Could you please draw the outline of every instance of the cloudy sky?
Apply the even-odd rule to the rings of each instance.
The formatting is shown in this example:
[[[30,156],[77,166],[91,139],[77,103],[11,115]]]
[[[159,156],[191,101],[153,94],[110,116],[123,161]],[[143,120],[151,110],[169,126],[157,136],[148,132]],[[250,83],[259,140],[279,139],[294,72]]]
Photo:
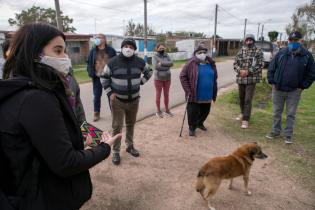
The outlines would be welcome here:
[[[148,0],[148,23],[156,32],[175,31],[188,31],[203,32],[208,35],[212,35],[214,31],[214,16],[215,4],[219,4],[217,34],[225,38],[240,38],[243,36],[244,24],[244,19],[248,18],[247,32],[257,35],[258,23],[264,23],[264,34],[266,35],[268,31],[275,30],[284,33],[284,28],[290,21],[291,16],[297,7],[310,2],[310,0]],[[112,1],[108,0],[59,0],[61,9],[65,14],[74,19],[73,26],[77,29],[77,33],[89,34],[90,33],[100,33],[122,35],[125,26],[130,18],[136,22],[143,23],[143,13],[144,7],[143,0],[116,0]],[[54,8],[54,0],[0,0],[0,30],[13,30],[16,28],[10,27],[7,20],[14,17],[15,14],[34,5],[46,8],[50,7]]]

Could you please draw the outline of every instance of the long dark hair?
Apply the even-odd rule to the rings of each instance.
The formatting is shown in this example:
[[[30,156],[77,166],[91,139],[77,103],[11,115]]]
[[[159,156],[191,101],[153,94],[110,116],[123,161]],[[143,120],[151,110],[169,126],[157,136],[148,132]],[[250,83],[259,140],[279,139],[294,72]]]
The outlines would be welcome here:
[[[48,80],[53,77],[53,78],[57,78],[56,77],[52,70],[48,76],[46,71],[39,71],[37,67],[39,59],[44,47],[54,38],[60,36],[65,40],[64,34],[56,28],[54,26],[42,23],[31,23],[23,26],[15,33],[12,41],[10,47],[10,53],[5,64],[3,74],[3,79],[8,79],[12,75],[13,77],[20,76],[27,77],[40,84],[44,82],[43,80]]]

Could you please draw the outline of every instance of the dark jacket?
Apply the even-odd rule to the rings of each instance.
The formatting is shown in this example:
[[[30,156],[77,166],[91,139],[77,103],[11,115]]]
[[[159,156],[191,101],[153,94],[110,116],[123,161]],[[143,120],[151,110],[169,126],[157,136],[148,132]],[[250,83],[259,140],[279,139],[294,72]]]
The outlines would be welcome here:
[[[198,72],[198,64],[201,62],[194,56],[186,63],[181,72],[179,77],[183,88],[185,92],[186,100],[188,97],[188,102],[197,102],[197,92]],[[206,60],[211,66],[214,71],[214,78],[213,97],[213,101],[215,101],[217,96],[217,89],[218,91],[217,84],[217,78],[218,76],[216,66],[214,60],[213,60],[209,57],[207,57]]]
[[[134,100],[139,97],[140,85],[144,84],[149,80],[152,75],[152,70],[148,66],[143,59],[138,57],[139,56],[133,55],[131,58],[125,57],[122,53],[117,56],[111,59],[106,66],[104,71],[101,77],[101,82],[106,94],[109,96],[113,93],[115,93],[117,98],[121,100],[128,101]]]
[[[96,78],[97,77],[95,73],[95,64],[96,54],[97,50],[96,47],[95,47],[90,50],[90,51],[87,62],[87,69],[89,77],[94,78]],[[116,56],[116,50],[111,47],[107,45],[106,45],[105,49],[106,53],[110,59],[115,56]]]
[[[173,63],[167,53],[160,54],[157,51],[152,58],[152,62],[154,69],[154,79],[157,80],[166,81],[171,80],[171,73],[170,69],[173,65]]]
[[[88,150],[83,150],[83,144],[82,135],[75,116],[67,100],[63,86],[59,84],[51,90],[33,85],[28,79],[20,80],[9,79],[0,81],[0,159],[1,166],[0,181],[0,190],[9,196],[14,196],[18,188],[26,173],[32,168],[32,178],[28,182],[28,189],[22,201],[22,209],[43,210],[49,209],[53,210],[58,209],[63,210],[78,209],[91,197],[92,191],[92,186],[88,169],[108,157],[110,153],[110,145],[102,143],[98,146]],[[38,160],[39,164],[37,168],[32,167],[34,160]]]
[[[292,52],[287,48],[284,49],[277,53],[277,54],[271,62],[269,67],[267,76],[269,84],[275,85],[277,90],[286,91],[292,91],[298,89],[298,88],[305,89],[309,88],[315,79],[315,71],[314,60],[312,54],[305,49],[301,47],[296,52]]]

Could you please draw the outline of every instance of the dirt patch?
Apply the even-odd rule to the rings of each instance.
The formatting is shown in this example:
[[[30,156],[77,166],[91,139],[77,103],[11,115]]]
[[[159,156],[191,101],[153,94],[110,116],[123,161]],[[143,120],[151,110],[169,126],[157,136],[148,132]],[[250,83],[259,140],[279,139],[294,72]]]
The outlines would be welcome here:
[[[208,209],[206,204],[194,188],[195,181],[198,170],[209,158],[228,154],[240,145],[232,138],[223,133],[217,128],[215,119],[210,115],[205,124],[209,131],[197,130],[197,137],[193,138],[188,137],[188,129],[186,120],[182,138],[178,137],[185,106],[183,105],[172,110],[175,116],[171,118],[161,118],[151,117],[137,123],[135,134],[135,147],[141,151],[140,158],[134,158],[125,152],[125,146],[122,142],[121,163],[118,167],[111,164],[111,157],[94,167],[91,171],[91,175],[94,188],[92,199],[83,206],[83,210],[93,209],[112,210],[191,210]],[[262,210],[287,209],[315,209],[315,196],[311,192],[297,184],[290,176],[282,173],[273,154],[267,150],[268,160],[256,160],[251,171],[249,189],[254,193],[251,197],[244,195],[243,178],[235,178],[234,190],[228,190],[228,181],[224,181],[214,198],[212,205],[218,209],[241,210],[257,209]],[[221,107],[214,106],[212,112]]]

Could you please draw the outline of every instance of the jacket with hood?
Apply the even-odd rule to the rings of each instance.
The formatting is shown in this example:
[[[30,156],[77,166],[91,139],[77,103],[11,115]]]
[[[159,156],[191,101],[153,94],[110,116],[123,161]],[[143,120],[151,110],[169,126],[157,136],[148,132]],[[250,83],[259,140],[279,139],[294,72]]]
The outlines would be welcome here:
[[[15,196],[21,182],[31,169],[31,179],[27,181],[27,187],[20,203],[20,209],[24,210],[51,210],[67,210],[78,209],[91,197],[92,191],[92,186],[88,169],[108,157],[111,149],[109,145],[102,143],[96,147],[88,150],[83,150],[83,141],[81,132],[75,115],[71,107],[68,102],[63,85],[58,80],[54,81],[55,85],[50,88],[43,87],[36,84],[28,78],[13,78],[0,81],[0,162],[1,166],[0,181],[0,191],[9,197]],[[39,65],[39,72],[46,71],[48,67]],[[34,167],[34,162],[38,162],[37,167]]]

